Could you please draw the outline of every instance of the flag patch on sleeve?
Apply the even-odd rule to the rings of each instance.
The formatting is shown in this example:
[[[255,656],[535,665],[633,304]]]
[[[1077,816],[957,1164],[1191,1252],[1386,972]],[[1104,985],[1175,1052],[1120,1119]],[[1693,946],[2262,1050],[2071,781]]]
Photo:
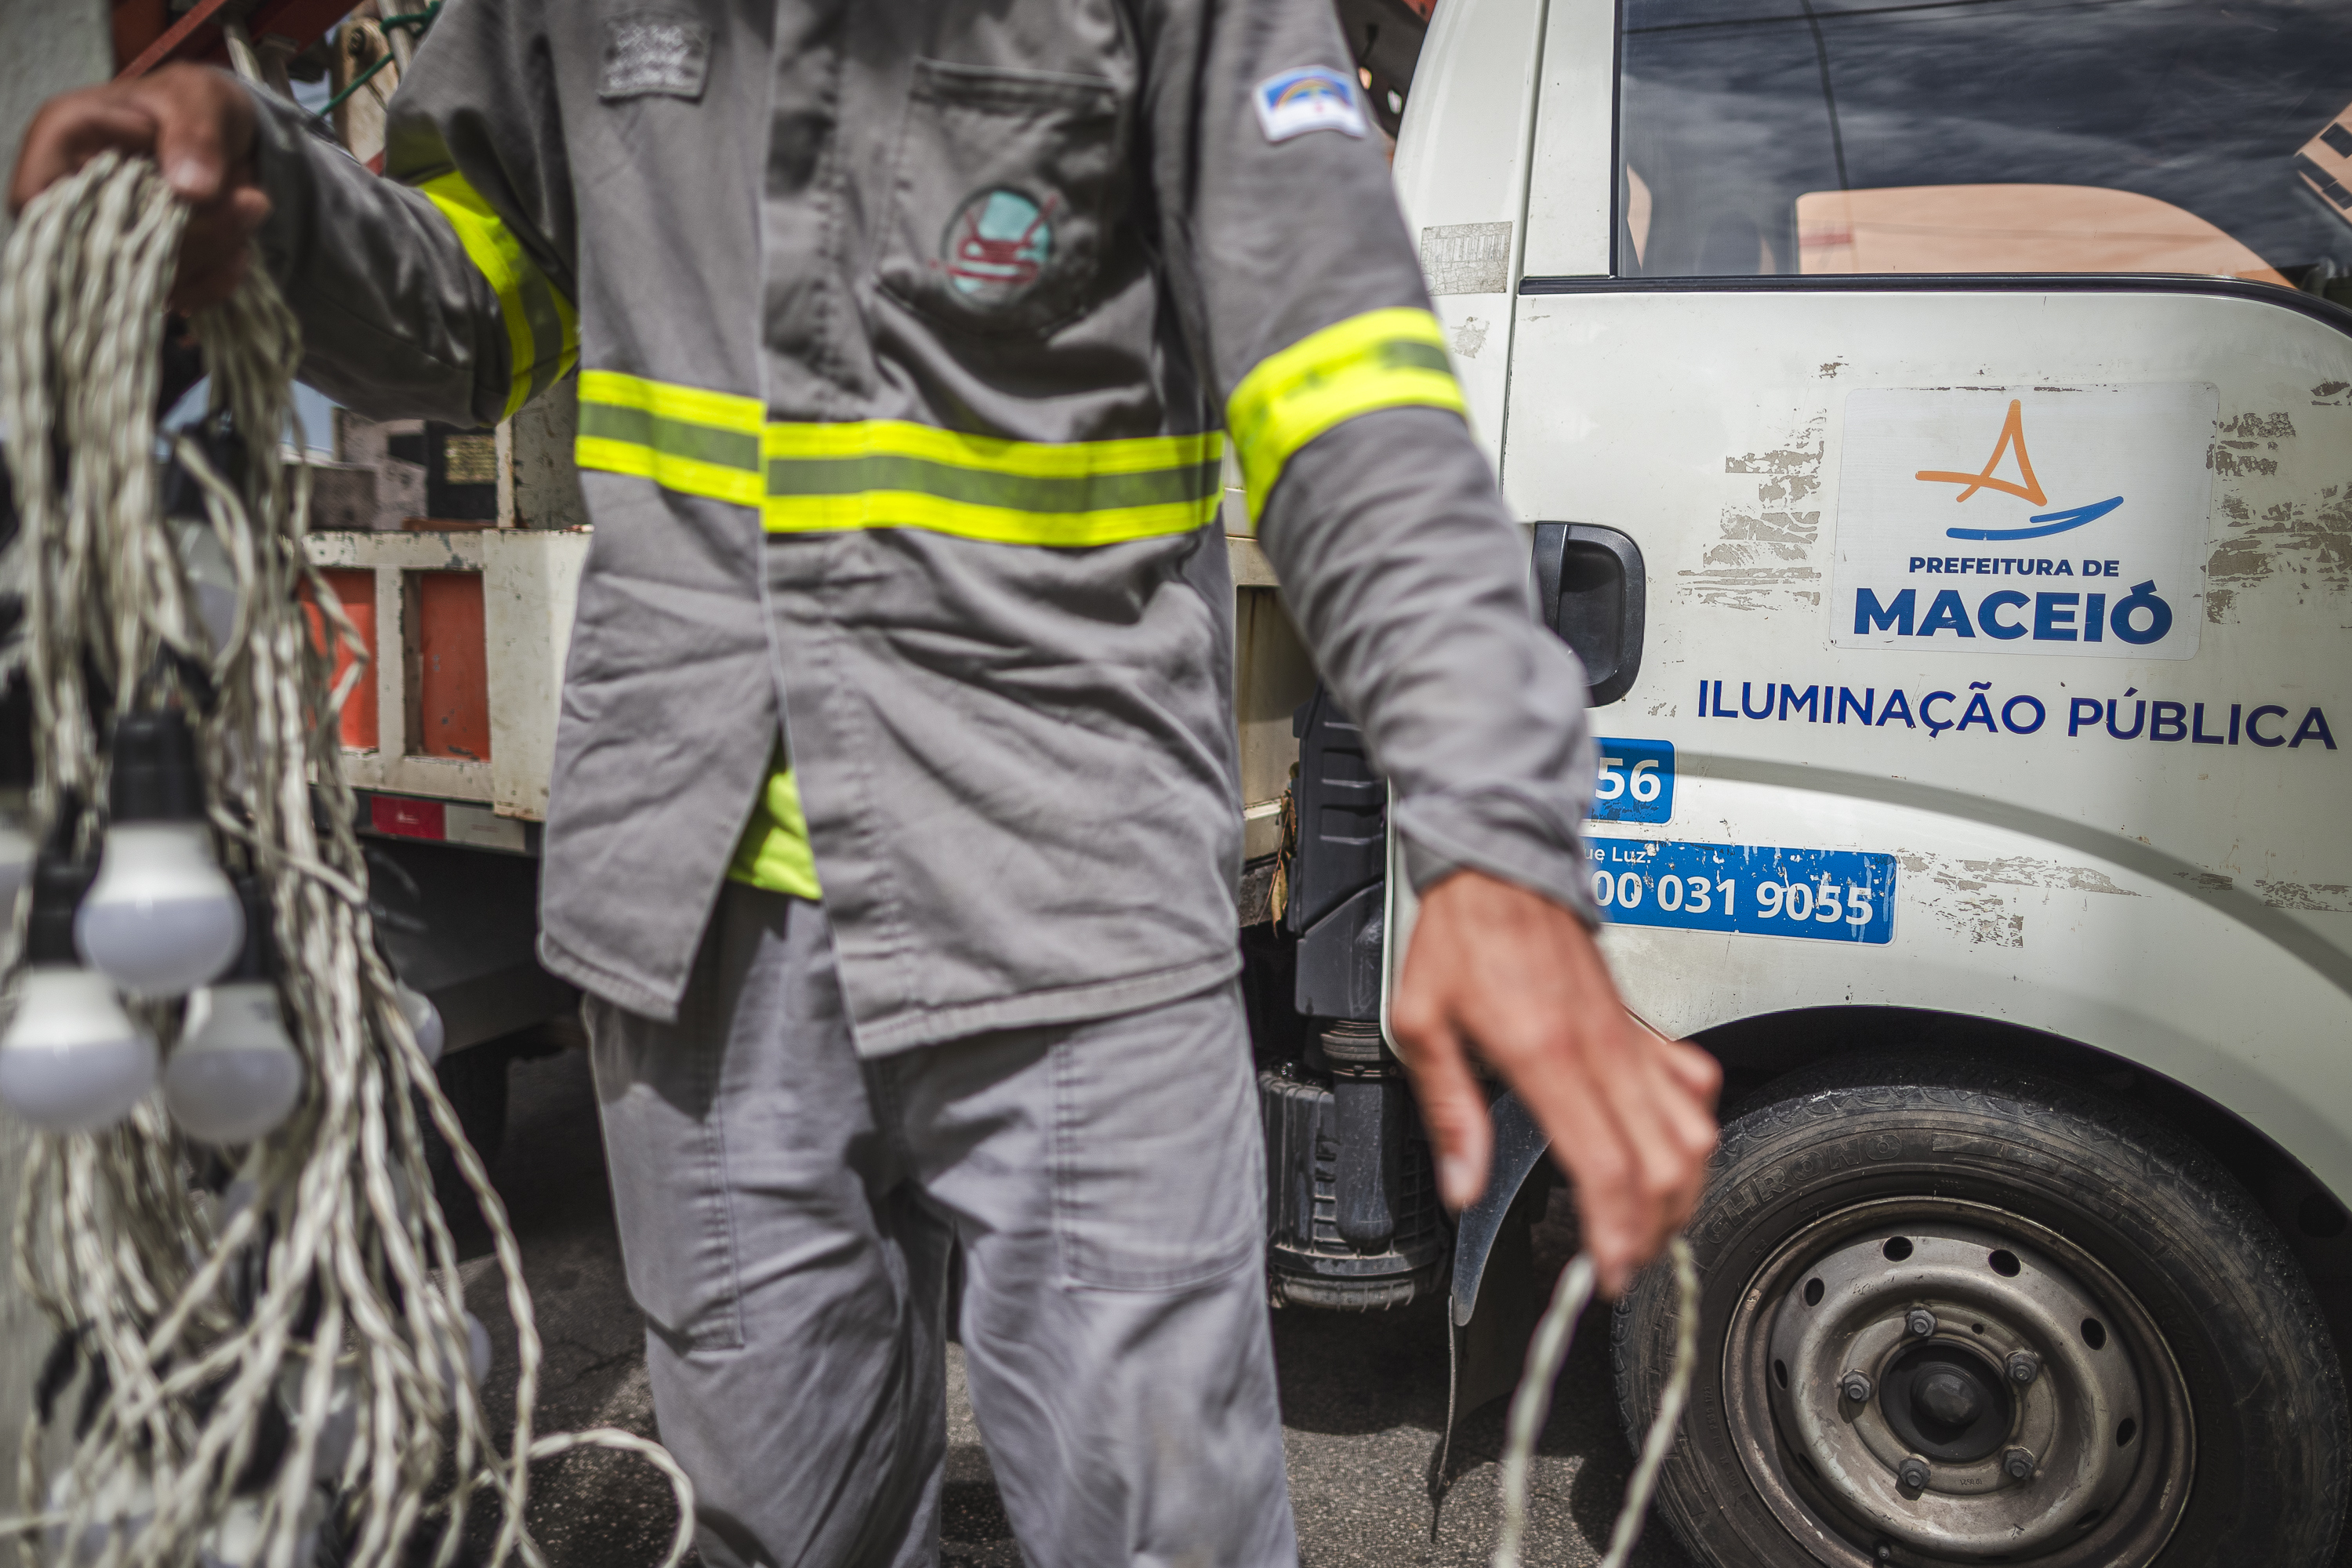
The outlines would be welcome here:
[[[1283,71],[1259,83],[1253,90],[1253,100],[1264,134],[1270,142],[1279,142],[1313,131],[1328,130],[1360,138],[1368,133],[1356,82],[1341,72],[1324,67],[1307,67]]]

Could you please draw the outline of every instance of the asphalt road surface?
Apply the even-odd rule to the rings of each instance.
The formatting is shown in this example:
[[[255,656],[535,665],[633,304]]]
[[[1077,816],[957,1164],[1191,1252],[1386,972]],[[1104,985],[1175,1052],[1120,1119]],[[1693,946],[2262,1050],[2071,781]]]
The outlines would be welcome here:
[[[1447,1500],[1434,1542],[1423,1479],[1444,1417],[1447,1373],[1442,1318],[1424,1311],[1360,1316],[1289,1309],[1274,1314],[1290,1483],[1306,1568],[1485,1568],[1499,1513],[1500,1402],[1467,1424],[1467,1464]],[[519,1236],[546,1354],[536,1424],[541,1433],[608,1425],[657,1437],[643,1359],[642,1321],[625,1289],[584,1054],[568,1050],[512,1067],[506,1140],[491,1169]],[[1612,1523],[1630,1463],[1608,1384],[1605,1316],[1596,1311],[1581,1325],[1535,1462],[1528,1565],[1595,1563]],[[554,1568],[640,1568],[659,1562],[676,1524],[667,1484],[641,1461],[623,1455],[579,1451],[535,1470],[529,1522]],[[948,1568],[1012,1568],[1021,1563],[962,1388],[961,1360],[951,1358],[943,1563]],[[495,1424],[510,1418],[516,1340],[479,1221],[460,1228],[469,1306],[491,1329],[498,1353],[488,1389]],[[1559,1207],[1537,1237],[1544,1289],[1573,1247],[1572,1222]],[[1633,1561],[1645,1568],[1690,1568],[1664,1527],[1654,1521]]]

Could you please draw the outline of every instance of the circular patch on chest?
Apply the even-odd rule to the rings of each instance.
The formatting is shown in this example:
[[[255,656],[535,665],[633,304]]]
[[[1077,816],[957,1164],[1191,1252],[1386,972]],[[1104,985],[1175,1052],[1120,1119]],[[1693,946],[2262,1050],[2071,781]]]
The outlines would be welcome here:
[[[978,192],[966,200],[943,234],[940,264],[956,290],[973,305],[985,310],[1003,306],[1023,295],[1039,279],[1051,258],[1054,237],[1050,216],[1055,201],[1051,195],[1042,204],[1018,190],[1001,187]]]

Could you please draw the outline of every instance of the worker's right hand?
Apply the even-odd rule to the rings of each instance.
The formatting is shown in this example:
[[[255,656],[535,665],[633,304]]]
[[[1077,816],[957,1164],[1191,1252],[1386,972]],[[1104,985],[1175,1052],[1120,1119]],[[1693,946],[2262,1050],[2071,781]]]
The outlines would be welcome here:
[[[173,63],[138,79],[85,89],[53,98],[37,111],[26,131],[9,193],[11,213],[106,150],[154,158],[171,189],[191,208],[170,308],[184,315],[226,299],[241,280],[249,253],[248,240],[268,216],[271,203],[255,180],[255,109],[250,96],[233,76],[209,68]]]
[[[1574,1181],[1584,1248],[1593,1260],[1603,1293],[1615,1297],[1686,1221],[1700,1196],[1717,1132],[1713,1114],[1722,1079],[1717,1062],[1700,1048],[1652,1035],[1627,1013],[1592,936],[1572,912],[1532,891],[1475,870],[1457,870],[1425,889],[1390,1009],[1391,1031],[1435,1149],[1442,1197],[1456,1211],[1478,1198],[1487,1180],[1493,1140],[1486,1099],[1469,1061],[1475,1051],[1514,1089],[1549,1141],[1553,1156]]]

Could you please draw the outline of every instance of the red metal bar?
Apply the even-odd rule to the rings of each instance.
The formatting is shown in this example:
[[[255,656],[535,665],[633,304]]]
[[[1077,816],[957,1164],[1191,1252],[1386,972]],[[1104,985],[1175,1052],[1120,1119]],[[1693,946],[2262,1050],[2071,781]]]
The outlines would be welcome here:
[[[167,58],[198,28],[212,19],[226,5],[226,0],[200,0],[194,6],[118,73],[117,80],[128,80],[142,76]]]
[[[131,79],[171,59],[226,61],[226,41],[215,20],[228,0],[203,0],[152,42],[118,73],[118,79]],[[291,39],[298,51],[312,45],[351,11],[353,0],[261,0],[245,18],[251,35],[257,41],[272,34]],[[213,23],[201,37],[197,34]]]

